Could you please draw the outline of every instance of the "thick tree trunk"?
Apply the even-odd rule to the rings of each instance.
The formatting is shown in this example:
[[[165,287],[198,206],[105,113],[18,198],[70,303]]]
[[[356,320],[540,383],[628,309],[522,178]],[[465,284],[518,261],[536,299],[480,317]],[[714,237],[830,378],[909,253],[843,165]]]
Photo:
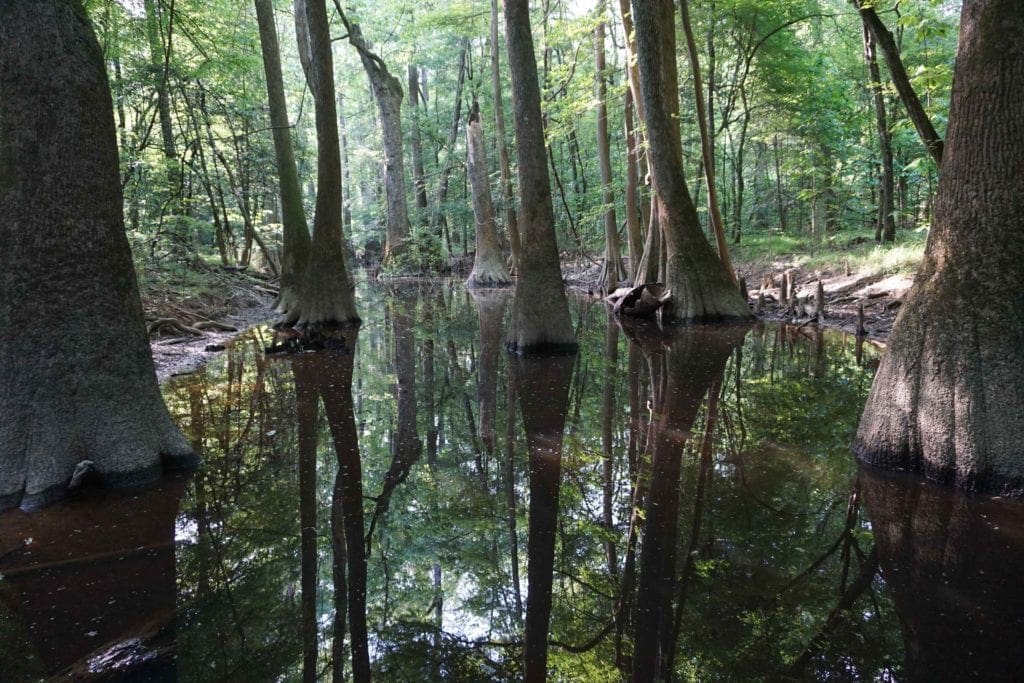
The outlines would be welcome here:
[[[499,244],[490,192],[489,175],[482,129],[478,109],[474,103],[467,129],[468,166],[475,222],[476,248],[473,269],[467,281],[467,287],[503,287],[511,284],[504,257]]]
[[[280,290],[275,306],[277,312],[285,315],[298,304],[299,288],[309,255],[310,237],[303,206],[302,195],[293,149],[284,91],[278,39],[271,0],[255,0],[269,104],[270,116],[279,181],[282,223],[283,227],[283,254],[281,259]]]
[[[693,202],[687,189],[683,171],[681,139],[678,124],[678,81],[675,57],[674,6],[671,0],[632,1],[642,95],[645,104],[650,163],[661,207],[659,219],[665,240],[666,282],[674,297],[664,312],[672,319],[698,321],[751,318],[749,308],[733,285],[728,272],[703,235]]]
[[[597,147],[602,187],[602,202],[604,206],[605,249],[604,264],[600,280],[610,291],[614,291],[626,276],[622,262],[612,185],[613,181],[610,156],[607,105],[607,90],[605,72],[605,26],[602,21],[595,29],[595,59],[597,74]]]
[[[124,224],[112,102],[101,50],[79,4],[49,0],[8,0],[0,4],[0,216],[0,291],[4,292],[0,312],[0,507],[38,507],[63,496],[77,465],[88,461],[104,484],[119,486],[151,482],[159,477],[163,466],[194,465],[197,461],[190,446],[169,418],[157,385]]]
[[[521,354],[549,350],[576,350],[577,345],[571,323],[558,255],[540,104],[540,94],[530,21],[528,0],[506,0],[504,8],[507,46],[512,77],[520,193],[522,249],[518,284],[514,296],[512,318],[506,346],[512,351]]]
[[[518,274],[521,245],[515,203],[515,196],[512,185],[508,148],[506,139],[503,100],[503,91],[500,75],[500,53],[498,41],[498,17],[497,0],[491,0],[490,37],[492,90],[494,102],[495,126],[501,178],[501,194],[511,253],[510,264],[512,274]]]
[[[285,321],[303,326],[358,324],[359,318],[355,308],[354,285],[346,267],[342,226],[342,179],[332,56],[325,0],[293,0],[302,64],[314,99],[318,149],[317,196],[310,255],[301,285],[299,303],[285,315]]]
[[[923,143],[937,165],[941,165],[944,143],[935,130],[917,95],[912,86],[900,55],[900,51],[892,34],[885,26],[872,6],[865,0],[850,0],[860,11],[863,22],[868,28],[882,50],[895,86],[903,104]]]
[[[880,72],[875,53],[875,40],[865,21],[864,34],[864,52],[869,71],[869,87],[872,92],[882,169],[879,190],[876,241],[883,242],[893,242],[895,238],[895,225],[893,215],[894,178],[893,161],[893,154],[891,136],[888,126]]]
[[[932,227],[924,258],[914,286],[897,319],[860,424],[854,447],[861,459],[880,466],[914,470],[970,490],[1024,495],[1024,462],[1020,447],[1024,434],[1024,300],[1014,292],[1024,278],[1024,241],[1018,239],[1020,216],[1024,215],[1024,196],[1019,189],[1024,152],[1024,6],[1016,0],[967,0],[963,7],[946,148]]]

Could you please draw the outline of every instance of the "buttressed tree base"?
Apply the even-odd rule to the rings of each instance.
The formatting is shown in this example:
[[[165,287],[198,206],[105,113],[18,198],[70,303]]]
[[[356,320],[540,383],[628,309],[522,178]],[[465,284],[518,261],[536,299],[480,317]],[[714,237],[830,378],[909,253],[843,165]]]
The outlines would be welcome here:
[[[112,102],[101,49],[79,4],[54,0],[6,0],[0,4],[0,216],[0,292],[0,416],[0,507],[39,507],[64,496],[77,470],[76,482],[91,475],[111,487],[146,483],[159,478],[163,467],[195,466],[198,457],[173,423],[159,393],[124,224]]]

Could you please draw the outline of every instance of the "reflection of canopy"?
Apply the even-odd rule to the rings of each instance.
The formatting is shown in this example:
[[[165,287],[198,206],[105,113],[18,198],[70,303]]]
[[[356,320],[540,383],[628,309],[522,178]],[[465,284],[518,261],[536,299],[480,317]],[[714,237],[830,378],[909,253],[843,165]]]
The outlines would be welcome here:
[[[188,477],[181,475],[164,479],[159,486],[144,492],[111,492],[58,505],[30,514],[12,510],[0,517],[0,576],[0,599],[28,625],[29,645],[42,664],[42,675],[70,675],[91,669],[112,670],[130,663],[139,675],[173,678],[173,623],[176,604],[175,543],[175,520]],[[7,651],[0,656],[27,660],[27,652]],[[8,670],[9,664],[0,660],[0,669]]]
[[[1024,572],[1024,505],[993,500],[975,502],[958,493],[906,476],[863,469],[861,475],[863,495],[870,512],[884,580],[889,584],[904,627],[907,679],[925,681],[970,679],[988,681],[1017,679],[1024,668],[1024,584],[1020,583]]]

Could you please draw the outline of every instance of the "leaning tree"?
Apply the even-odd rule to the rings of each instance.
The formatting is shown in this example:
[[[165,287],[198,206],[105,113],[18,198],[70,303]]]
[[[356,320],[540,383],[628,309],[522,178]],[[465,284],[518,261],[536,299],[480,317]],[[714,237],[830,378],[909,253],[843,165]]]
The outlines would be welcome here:
[[[1024,277],[1024,243],[1019,236],[1024,197],[1020,186],[1024,171],[1024,5],[1020,0],[964,0],[947,135],[933,221],[923,261],[912,290],[898,316],[860,424],[854,447],[861,460],[886,467],[912,470],[972,490],[1024,494],[1024,300],[1016,290]]]
[[[0,216],[0,292],[0,508],[18,505],[29,509],[62,497],[75,473],[93,472],[103,484],[117,486],[149,482],[159,477],[162,468],[195,465],[197,456],[169,417],[157,384],[124,223],[112,101],[101,50],[80,2],[71,0],[5,0],[0,3]]]

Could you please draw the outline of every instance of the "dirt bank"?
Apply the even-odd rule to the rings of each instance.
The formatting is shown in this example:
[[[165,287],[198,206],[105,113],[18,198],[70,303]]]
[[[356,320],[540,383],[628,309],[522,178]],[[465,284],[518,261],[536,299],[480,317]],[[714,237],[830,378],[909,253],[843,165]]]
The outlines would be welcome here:
[[[213,271],[185,279],[153,277],[144,282],[142,289],[143,304],[157,376],[160,382],[173,376],[191,373],[224,349],[225,344],[251,327],[273,319],[274,313],[270,306],[273,298],[273,286],[263,278],[244,273]]]
[[[801,323],[809,321],[808,315],[795,315],[785,303],[779,301],[784,274],[788,271],[796,289],[798,302],[805,304],[813,303],[818,280],[822,280],[826,304],[825,326],[856,333],[859,307],[864,307],[864,326],[869,339],[883,341],[887,338],[905,295],[912,283],[912,278],[907,275],[889,275],[869,272],[817,271],[802,268],[789,261],[781,259],[773,262],[737,263],[737,273],[747,284],[749,304],[754,309],[760,293],[765,303],[757,313],[760,319]],[[600,262],[575,259],[563,261],[563,271],[567,285],[578,292],[594,296],[603,296],[603,291],[597,281],[601,269]]]

